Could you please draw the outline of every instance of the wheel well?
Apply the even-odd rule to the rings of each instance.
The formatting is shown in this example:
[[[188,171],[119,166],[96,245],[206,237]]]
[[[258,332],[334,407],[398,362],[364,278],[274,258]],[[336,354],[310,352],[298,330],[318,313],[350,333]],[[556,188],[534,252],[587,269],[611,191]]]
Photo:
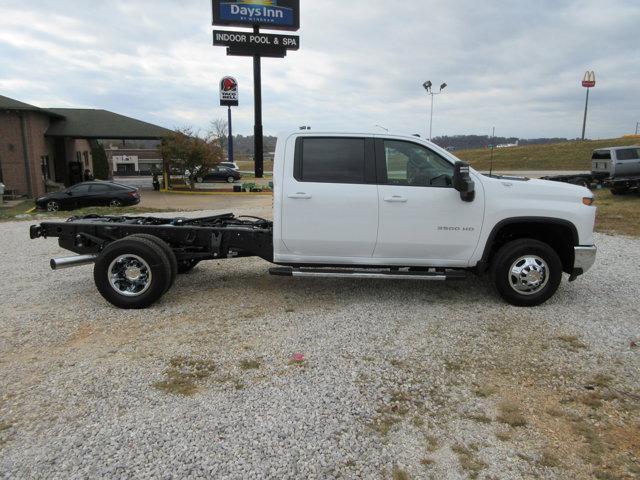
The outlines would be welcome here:
[[[516,220],[497,225],[489,236],[482,261],[485,266],[489,266],[494,255],[502,246],[511,241],[523,238],[531,238],[547,244],[559,255],[564,271],[571,274],[574,262],[574,246],[578,245],[577,231],[571,223],[560,221],[538,220]]]

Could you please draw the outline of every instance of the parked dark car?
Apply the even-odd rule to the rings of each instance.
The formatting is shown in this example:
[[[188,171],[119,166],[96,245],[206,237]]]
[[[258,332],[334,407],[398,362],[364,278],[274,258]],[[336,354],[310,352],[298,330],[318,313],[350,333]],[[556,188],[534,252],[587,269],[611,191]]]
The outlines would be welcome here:
[[[233,183],[241,179],[241,174],[237,171],[225,166],[218,166],[218,167],[211,169],[207,174],[203,175],[198,175],[195,180],[199,183],[205,182],[224,181],[229,183]]]
[[[138,204],[140,201],[140,194],[138,189],[117,183],[98,181],[91,181],[77,184],[62,191],[56,192],[52,192],[36,200],[36,207],[52,212],[60,210],[69,210],[92,206],[106,206],[117,207]]]

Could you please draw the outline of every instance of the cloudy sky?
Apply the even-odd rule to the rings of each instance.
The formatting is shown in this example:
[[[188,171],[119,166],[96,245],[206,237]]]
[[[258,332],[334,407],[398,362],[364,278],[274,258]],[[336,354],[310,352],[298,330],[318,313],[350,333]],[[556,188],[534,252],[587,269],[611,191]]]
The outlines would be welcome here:
[[[301,49],[282,59],[263,59],[263,90],[265,134],[309,124],[313,129],[374,130],[377,123],[397,133],[424,133],[428,128],[428,102],[421,83],[429,79],[435,84],[448,83],[445,93],[435,98],[433,135],[488,134],[495,125],[497,135],[527,138],[558,136],[573,138],[580,135],[585,91],[579,84],[585,69],[595,70],[599,84],[591,92],[587,137],[608,138],[631,132],[640,118],[640,3],[636,0],[621,1],[505,0],[501,1],[441,0],[301,0]],[[234,109],[235,133],[252,134],[253,127],[252,59],[226,56],[225,48],[212,46],[211,4],[206,0],[0,0],[0,94],[40,106],[103,108],[172,128],[189,125],[205,130],[212,119],[226,116],[226,110],[218,104],[217,82],[224,75],[234,75],[240,82],[241,107]]]

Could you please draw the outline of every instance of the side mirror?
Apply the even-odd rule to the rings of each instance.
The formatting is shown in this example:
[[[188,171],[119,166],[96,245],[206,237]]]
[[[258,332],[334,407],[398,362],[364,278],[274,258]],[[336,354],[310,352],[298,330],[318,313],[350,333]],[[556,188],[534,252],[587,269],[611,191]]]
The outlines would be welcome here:
[[[453,185],[454,187],[460,194],[461,199],[466,202],[472,202],[475,197],[475,185],[470,176],[469,165],[468,163],[461,161],[457,161],[454,166]]]

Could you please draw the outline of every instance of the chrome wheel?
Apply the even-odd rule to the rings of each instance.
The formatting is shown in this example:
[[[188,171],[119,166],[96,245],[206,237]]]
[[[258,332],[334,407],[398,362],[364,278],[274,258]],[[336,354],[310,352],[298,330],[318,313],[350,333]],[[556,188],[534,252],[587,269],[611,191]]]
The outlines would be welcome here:
[[[111,200],[110,204],[110,207],[119,207],[121,206],[121,202],[118,200]]]
[[[512,264],[508,273],[509,283],[516,292],[523,295],[531,295],[536,293],[545,287],[549,279],[549,269],[547,263],[540,257],[533,255],[527,255],[519,258]]]
[[[59,206],[58,202],[54,201],[51,201],[47,202],[47,211],[51,212],[55,212],[59,211],[60,206]]]
[[[235,178],[231,176],[230,175],[227,179],[228,184],[229,183],[233,183],[235,182]]]
[[[132,297],[138,296],[144,293],[151,286],[152,275],[150,267],[147,262],[137,255],[129,254],[119,256],[112,261],[107,271],[108,280],[112,288],[121,295]]]

